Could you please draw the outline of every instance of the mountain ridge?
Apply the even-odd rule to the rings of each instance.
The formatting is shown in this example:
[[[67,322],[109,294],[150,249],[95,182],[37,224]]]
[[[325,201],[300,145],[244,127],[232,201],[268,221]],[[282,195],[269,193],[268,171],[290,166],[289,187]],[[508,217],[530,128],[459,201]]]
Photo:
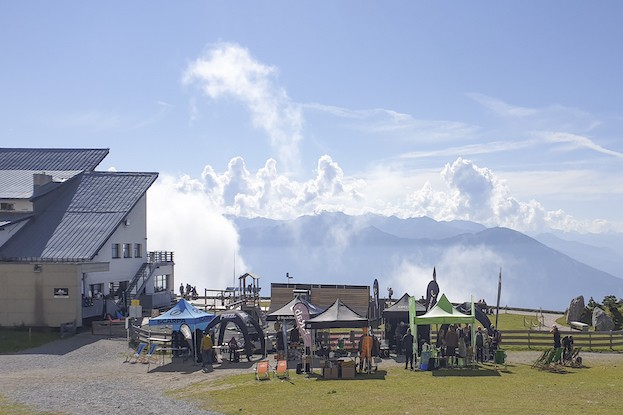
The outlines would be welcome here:
[[[435,266],[442,291],[453,293],[458,300],[465,301],[470,293],[480,298],[488,297],[490,303],[496,295],[497,277],[501,270],[503,278],[503,289],[501,303],[515,306],[564,310],[575,296],[582,295],[600,300],[607,295],[623,296],[623,279],[589,265],[553,248],[533,237],[508,228],[487,228],[480,224],[462,221],[439,222],[429,218],[414,218],[404,219],[374,215],[350,216],[340,213],[323,214],[303,217],[288,221],[253,219],[233,219],[238,227],[240,239],[240,252],[248,266],[266,282],[280,282],[286,271],[307,283],[371,284],[376,277],[382,285],[394,287],[394,292],[404,291],[421,296]]]

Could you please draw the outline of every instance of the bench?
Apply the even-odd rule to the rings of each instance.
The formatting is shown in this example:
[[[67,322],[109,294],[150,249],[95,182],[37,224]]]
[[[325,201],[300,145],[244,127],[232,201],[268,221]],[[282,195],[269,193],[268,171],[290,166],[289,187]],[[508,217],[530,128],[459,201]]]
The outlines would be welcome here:
[[[569,324],[572,329],[580,331],[588,331],[589,327],[589,325],[585,323],[577,321],[573,321],[569,322]]]

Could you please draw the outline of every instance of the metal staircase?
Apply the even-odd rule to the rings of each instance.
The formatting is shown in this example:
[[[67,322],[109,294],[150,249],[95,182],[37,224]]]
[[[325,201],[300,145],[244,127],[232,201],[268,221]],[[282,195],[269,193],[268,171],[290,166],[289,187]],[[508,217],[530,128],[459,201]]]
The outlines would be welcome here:
[[[135,299],[145,292],[146,285],[151,279],[153,275],[159,267],[159,266],[173,263],[173,252],[149,252],[148,258],[148,262],[142,264],[128,285],[118,304],[127,310],[133,299]]]

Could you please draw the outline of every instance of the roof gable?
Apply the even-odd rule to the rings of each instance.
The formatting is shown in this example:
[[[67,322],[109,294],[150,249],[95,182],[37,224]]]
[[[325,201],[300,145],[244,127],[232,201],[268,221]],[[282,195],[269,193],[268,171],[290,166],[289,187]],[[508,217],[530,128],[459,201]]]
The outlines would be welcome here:
[[[27,258],[34,258],[42,260],[91,260],[119,225],[122,220],[133,208],[157,178],[157,173],[86,172],[76,176],[40,198],[37,202],[34,214],[35,220],[32,220],[0,248],[0,258],[7,260],[17,260]]]
[[[38,149],[16,148],[0,148],[0,170],[62,171],[93,171],[107,155],[109,151],[108,149]]]

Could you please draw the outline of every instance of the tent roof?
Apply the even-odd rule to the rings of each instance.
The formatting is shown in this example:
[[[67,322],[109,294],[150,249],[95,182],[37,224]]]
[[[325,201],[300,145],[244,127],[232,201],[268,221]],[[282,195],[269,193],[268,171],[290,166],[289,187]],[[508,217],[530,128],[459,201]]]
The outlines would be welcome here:
[[[434,307],[425,314],[421,316],[416,316],[414,320],[414,324],[440,324],[463,323],[474,323],[476,318],[472,315],[468,315],[460,312],[455,308],[452,305],[445,295],[443,293]]]
[[[332,305],[323,312],[315,317],[310,319],[306,323],[306,328],[316,329],[323,328],[348,328],[367,327],[369,323],[368,319],[360,315],[351,309],[338,298],[333,305]]]
[[[408,318],[409,308],[409,294],[405,293],[398,301],[391,306],[383,310],[383,317],[387,318],[404,316]],[[425,310],[425,307],[417,301],[416,303],[416,312],[424,314]]]
[[[325,310],[318,307],[306,300],[297,296],[288,303],[280,308],[272,312],[267,315],[267,320],[271,321],[278,320],[285,320],[294,319],[294,314],[292,310],[292,307],[299,302],[303,302],[307,306],[309,311],[310,317],[313,317],[323,312]]]
[[[194,307],[191,303],[182,298],[175,306],[160,316],[149,319],[149,325],[169,325],[173,326],[173,329],[179,331],[179,327],[184,323],[195,327],[196,328],[205,329],[205,326],[216,316]]]

